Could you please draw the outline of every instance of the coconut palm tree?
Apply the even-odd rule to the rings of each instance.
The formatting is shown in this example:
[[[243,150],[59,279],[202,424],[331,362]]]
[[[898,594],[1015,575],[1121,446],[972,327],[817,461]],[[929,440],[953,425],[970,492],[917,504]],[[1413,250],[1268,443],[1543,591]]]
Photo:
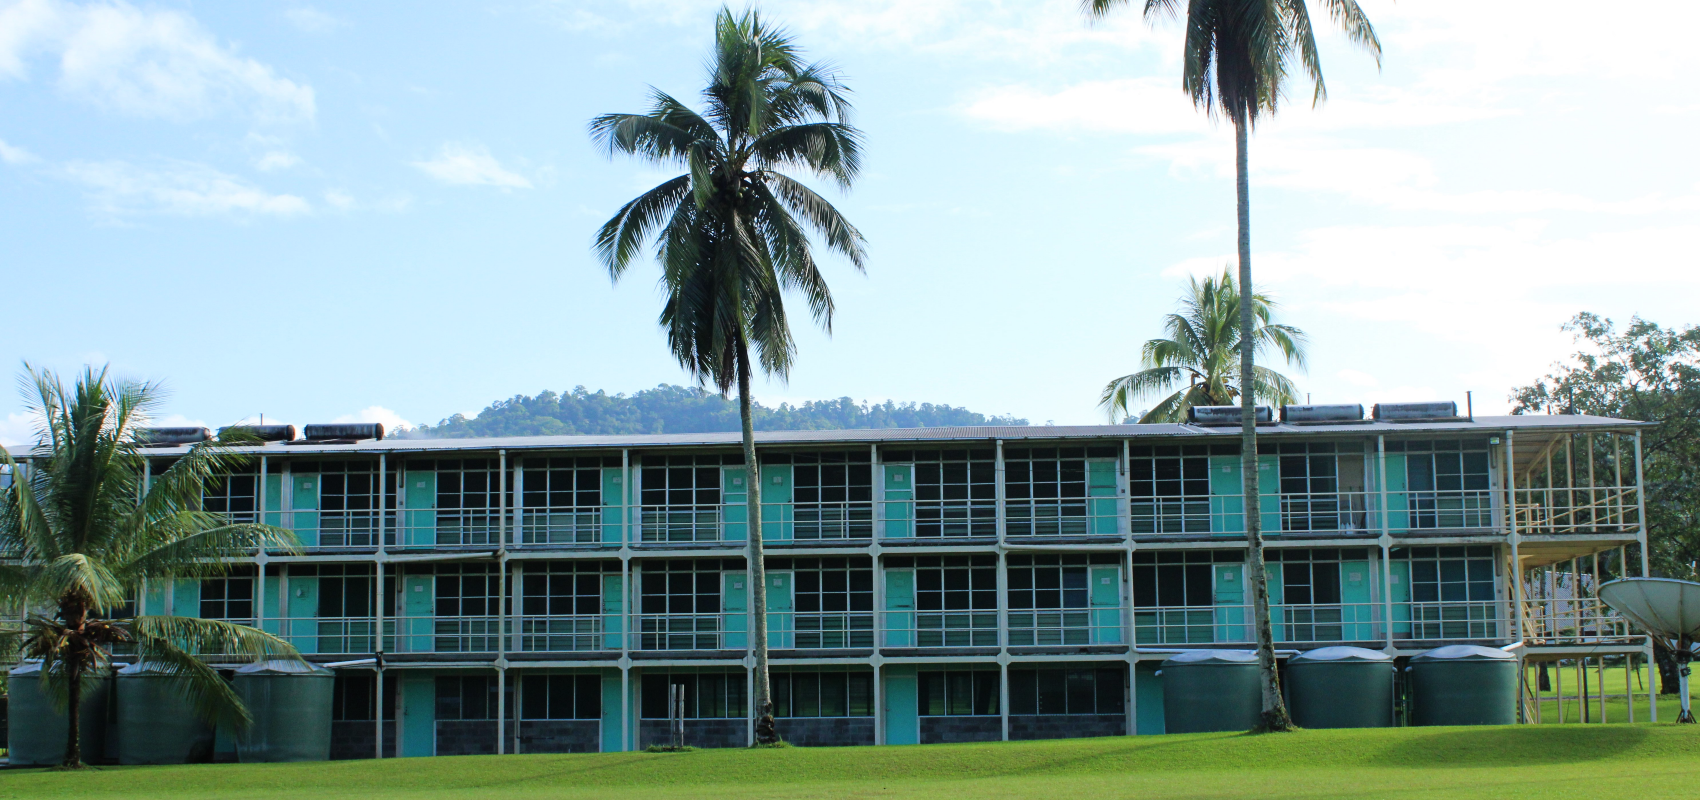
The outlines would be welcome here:
[[[811,246],[810,231],[861,271],[865,260],[863,237],[828,201],[782,170],[795,169],[849,188],[860,169],[861,133],[848,123],[848,91],[830,67],[806,61],[784,31],[766,25],[753,10],[736,17],[723,8],[716,19],[715,41],[701,113],[661,91],[652,89],[652,109],[644,114],[604,114],[591,122],[592,137],[609,151],[688,170],[625,204],[597,233],[595,249],[616,283],[646,244],[653,240],[665,297],[660,319],[674,357],[698,382],[711,383],[724,395],[737,384],[747,485],[748,559],[751,570],[758,743],[776,743],[767,660],[767,627],[758,463],[754,446],[751,383],[755,368],[784,380],[796,353],[784,304],[787,289],[800,292],[816,322],[829,332],[834,303]]]
[[[1182,86],[1196,104],[1211,116],[1225,115],[1234,127],[1236,152],[1237,233],[1241,330],[1253,329],[1248,166],[1248,135],[1262,116],[1275,114],[1293,61],[1313,85],[1313,106],[1324,100],[1326,91],[1307,0],[1188,0],[1185,7]],[[1260,524],[1256,514],[1247,514],[1247,532],[1260,666],[1262,673],[1263,730],[1289,730],[1292,726],[1280,693],[1270,626]],[[1355,0],[1318,0],[1350,40],[1369,51],[1380,62],[1380,45],[1371,24]],[[1255,391],[1240,394],[1242,413],[1242,471],[1245,508],[1257,509],[1259,491],[1256,468]],[[1148,21],[1177,16],[1182,0],[1145,0],[1142,12]],[[1255,338],[1247,337],[1241,341],[1240,370],[1243,385],[1254,372]],[[1102,17],[1131,0],[1082,0],[1084,10],[1093,17]]]
[[[190,617],[135,614],[130,607],[149,587],[220,575],[260,547],[290,550],[296,541],[290,531],[258,524],[237,524],[202,509],[203,487],[244,463],[224,442],[200,443],[150,480],[140,449],[139,429],[160,398],[158,385],[108,379],[105,370],[86,369],[69,391],[54,374],[26,366],[26,400],[40,421],[39,440],[21,464],[0,447],[0,539],[0,605],[29,610],[26,620],[1,632],[6,652],[43,660],[43,689],[67,710],[68,732],[63,766],[73,769],[81,764],[79,707],[89,676],[109,669],[114,648],[123,645],[178,678],[189,704],[205,719],[246,728],[251,718],[229,685],[198,654],[219,654],[253,658],[300,658],[288,643],[252,627]]]
[[[1113,380],[1104,387],[1100,402],[1113,423],[1128,416],[1133,398],[1170,391],[1186,380],[1186,385],[1160,401],[1139,419],[1139,423],[1184,422],[1191,406],[1230,405],[1241,395],[1238,367],[1241,298],[1231,273],[1225,270],[1219,277],[1190,278],[1188,295],[1182,299],[1181,311],[1166,316],[1164,326],[1168,337],[1148,340],[1142,347],[1142,370]],[[1278,349],[1289,364],[1304,369],[1306,334],[1294,327],[1270,321],[1277,303],[1265,293],[1253,294],[1254,337],[1258,350]],[[1256,366],[1254,388],[1258,400],[1278,405],[1296,402],[1297,389],[1289,378],[1266,367]]]

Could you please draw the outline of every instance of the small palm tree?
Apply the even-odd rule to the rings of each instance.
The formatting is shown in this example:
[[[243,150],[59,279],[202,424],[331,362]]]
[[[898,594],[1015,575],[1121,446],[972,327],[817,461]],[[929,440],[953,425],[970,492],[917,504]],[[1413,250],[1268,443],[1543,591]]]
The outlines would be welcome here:
[[[1187,0],[1185,7],[1182,86],[1197,106],[1212,116],[1224,114],[1235,127],[1237,234],[1241,330],[1253,329],[1248,161],[1248,136],[1259,118],[1276,112],[1292,62],[1296,61],[1313,86],[1313,106],[1325,99],[1326,91],[1307,0]],[[1262,676],[1263,730],[1289,730],[1293,727],[1280,692],[1269,616],[1261,525],[1257,514],[1247,514],[1247,533],[1255,623]],[[1356,0],[1320,0],[1331,20],[1354,42],[1371,52],[1379,65],[1381,47],[1372,26]],[[1240,393],[1242,432],[1242,473],[1244,500],[1247,509],[1258,508],[1259,490],[1256,468],[1255,391]],[[1149,20],[1176,16],[1183,4],[1180,0],[1143,0],[1143,15]],[[1256,338],[1246,337],[1240,344],[1240,383],[1253,383]],[[1084,10],[1098,18],[1133,0],[1081,0]]]
[[[1163,325],[1169,338],[1150,339],[1142,347],[1142,371],[1111,380],[1105,387],[1100,400],[1112,423],[1128,416],[1133,398],[1170,391],[1185,379],[1186,385],[1158,402],[1138,420],[1142,423],[1185,422],[1189,407],[1233,404],[1240,395],[1238,364],[1241,297],[1231,273],[1225,270],[1220,277],[1189,278],[1189,295],[1182,299],[1180,312],[1168,314]],[[1270,321],[1277,304],[1269,295],[1253,294],[1254,339],[1259,350],[1277,348],[1290,365],[1304,369],[1306,336],[1300,329]],[[1253,373],[1256,399],[1278,405],[1296,403],[1297,390],[1291,379],[1266,367],[1256,366]]]
[[[725,8],[719,14],[703,114],[659,90],[652,90],[653,108],[646,114],[604,114],[591,122],[592,137],[609,150],[658,164],[682,166],[688,170],[627,203],[599,231],[594,247],[616,282],[647,242],[653,240],[666,300],[659,318],[675,358],[692,376],[726,393],[737,384],[747,478],[748,556],[751,570],[758,743],[778,742],[772,717],[758,464],[754,446],[751,383],[754,369],[785,379],[796,352],[783,301],[786,290],[800,291],[817,323],[830,333],[833,299],[811,248],[810,230],[861,271],[865,258],[863,236],[825,199],[781,170],[797,169],[849,188],[859,171],[861,134],[848,123],[848,91],[830,68],[804,60],[785,32],[765,26],[754,11],[735,17]]]
[[[6,652],[44,661],[42,687],[67,708],[68,728],[64,767],[81,766],[79,707],[87,676],[109,669],[114,648],[123,645],[178,678],[187,699],[201,717],[246,728],[251,718],[229,685],[198,654],[219,654],[253,658],[300,658],[288,643],[252,627],[191,617],[136,615],[129,609],[147,587],[220,575],[259,548],[293,549],[295,538],[288,530],[256,524],[236,524],[202,509],[203,487],[241,465],[244,459],[218,441],[199,444],[149,481],[139,447],[138,430],[159,398],[156,384],[109,380],[104,370],[87,369],[69,392],[52,373],[34,371],[26,363],[26,399],[40,421],[39,440],[22,467],[1,447],[0,464],[9,477],[0,493],[0,605],[30,610],[22,625],[1,632]]]

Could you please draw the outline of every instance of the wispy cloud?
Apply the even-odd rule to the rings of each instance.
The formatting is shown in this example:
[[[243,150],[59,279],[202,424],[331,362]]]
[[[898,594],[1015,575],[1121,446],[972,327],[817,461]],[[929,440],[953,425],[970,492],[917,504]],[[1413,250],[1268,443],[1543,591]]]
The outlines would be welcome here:
[[[24,148],[10,144],[0,139],[0,162],[13,165],[18,165],[34,163],[40,160],[37,156]]]
[[[79,161],[66,164],[63,175],[87,188],[93,208],[99,213],[114,218],[153,214],[184,216],[217,216],[222,215],[291,217],[311,211],[309,203],[299,196],[269,192],[242,179],[201,164],[182,162],[166,162],[148,168],[121,161],[88,162]]]
[[[410,163],[441,182],[452,185],[478,185],[499,187],[505,189],[530,189],[533,185],[530,180],[503,167],[484,146],[451,142],[445,143],[434,158]]]
[[[138,8],[120,0],[79,5],[59,0],[22,0],[0,10],[0,78],[28,79],[32,58],[58,62],[58,84],[66,94],[129,115],[187,120],[233,110],[263,122],[312,121],[316,108],[313,88],[276,75],[271,67],[244,56],[214,36],[189,15],[175,10]]]
[[[288,9],[284,12],[284,16],[289,22],[302,31],[312,33],[324,33],[346,25],[346,21],[332,15],[309,6],[300,6]]]
[[[301,163],[301,159],[294,154],[287,151],[273,150],[262,154],[255,162],[255,168],[263,172],[269,172],[287,169]]]

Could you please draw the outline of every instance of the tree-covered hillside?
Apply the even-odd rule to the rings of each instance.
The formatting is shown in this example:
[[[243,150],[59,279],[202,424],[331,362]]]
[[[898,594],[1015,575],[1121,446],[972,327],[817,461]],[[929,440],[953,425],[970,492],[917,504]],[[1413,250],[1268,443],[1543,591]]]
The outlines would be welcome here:
[[[433,426],[423,426],[397,434],[411,438],[444,438],[592,434],[728,432],[740,429],[736,402],[699,388],[663,384],[631,395],[591,392],[580,385],[564,395],[547,390],[534,397],[522,395],[493,403],[471,419],[459,413]],[[990,416],[947,405],[886,402],[882,404],[857,403],[847,396],[834,400],[812,401],[795,406],[786,403],[772,408],[755,404],[755,427],[759,430],[822,430],[1028,424],[1028,420],[1006,416]]]

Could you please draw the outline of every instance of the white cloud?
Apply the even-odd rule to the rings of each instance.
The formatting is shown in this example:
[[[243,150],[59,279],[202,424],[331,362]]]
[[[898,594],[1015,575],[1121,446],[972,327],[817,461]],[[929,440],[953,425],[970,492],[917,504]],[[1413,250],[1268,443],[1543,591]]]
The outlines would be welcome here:
[[[525,177],[505,169],[484,146],[449,142],[443,145],[436,157],[426,161],[410,162],[416,167],[442,182],[452,185],[479,185],[494,186],[506,189],[517,188],[532,188],[532,182]]]
[[[16,456],[19,448],[33,444],[36,439],[37,416],[23,412],[8,414],[0,418],[0,443]]]
[[[301,6],[288,9],[284,13],[285,17],[300,30],[311,33],[322,33],[341,27],[347,23],[341,19],[309,6]]]
[[[114,217],[156,213],[181,216],[244,215],[293,216],[309,212],[311,208],[307,201],[295,195],[273,193],[202,164],[179,162],[166,162],[157,167],[142,167],[120,161],[90,162],[80,161],[66,164],[64,175],[88,188],[93,206],[98,212]]]
[[[238,54],[186,14],[172,10],[138,8],[120,0],[79,5],[59,0],[22,0],[0,10],[0,77],[27,79],[30,59],[39,56],[58,59],[60,88],[69,95],[125,114],[181,120],[205,117],[232,109],[263,122],[311,121],[315,114],[314,89],[275,75],[271,67]]]
[[[0,162],[13,165],[18,165],[32,163],[39,161],[38,157],[24,148],[10,144],[0,139]]]
[[[333,420],[334,423],[382,423],[387,431],[392,431],[404,427],[410,428],[414,425],[403,418],[395,411],[382,406],[373,405],[352,414],[341,415]]]
[[[279,150],[265,152],[255,163],[256,169],[265,172],[287,169],[301,163],[301,159],[293,153]]]
[[[1346,368],[1336,371],[1336,377],[1349,384],[1360,387],[1373,387],[1379,383],[1378,379],[1372,375],[1358,370]]]
[[[324,198],[327,204],[339,210],[347,210],[353,208],[355,204],[355,198],[342,190],[332,189],[324,192]]]

